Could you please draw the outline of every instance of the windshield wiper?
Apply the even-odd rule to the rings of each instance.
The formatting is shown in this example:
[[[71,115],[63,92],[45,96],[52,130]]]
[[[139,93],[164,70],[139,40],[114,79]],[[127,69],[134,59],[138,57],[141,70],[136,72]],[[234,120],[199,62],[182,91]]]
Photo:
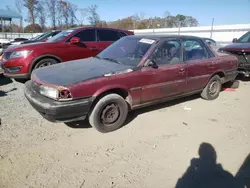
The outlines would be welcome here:
[[[110,58],[100,58],[106,60],[119,64],[123,64],[123,63],[114,59]],[[96,57],[99,58],[101,57]]]

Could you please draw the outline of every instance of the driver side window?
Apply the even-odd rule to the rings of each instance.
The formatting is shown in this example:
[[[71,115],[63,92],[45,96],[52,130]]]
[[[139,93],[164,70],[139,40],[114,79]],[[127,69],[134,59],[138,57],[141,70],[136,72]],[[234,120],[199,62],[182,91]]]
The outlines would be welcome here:
[[[181,59],[181,44],[179,41],[175,40],[164,41],[157,49],[156,48],[152,55],[153,57],[153,59],[158,66],[165,65],[167,65],[178,64],[182,62]]]

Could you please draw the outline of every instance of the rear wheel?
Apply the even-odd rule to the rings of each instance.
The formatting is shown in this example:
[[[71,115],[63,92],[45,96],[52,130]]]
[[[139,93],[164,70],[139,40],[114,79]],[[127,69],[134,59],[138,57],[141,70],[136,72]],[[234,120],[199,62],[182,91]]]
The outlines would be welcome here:
[[[126,102],[120,95],[116,94],[109,94],[100,99],[94,107],[89,116],[89,121],[90,125],[100,132],[105,133],[117,130],[118,129],[123,125],[126,120],[128,112],[128,106]]]
[[[220,76],[216,75],[211,78],[206,86],[203,90],[201,94],[201,97],[206,100],[213,100],[217,98],[218,98],[219,94],[221,90],[222,84]]]
[[[58,61],[52,58],[45,58],[41,60],[35,65],[34,69],[40,68],[52,65],[58,63]]]

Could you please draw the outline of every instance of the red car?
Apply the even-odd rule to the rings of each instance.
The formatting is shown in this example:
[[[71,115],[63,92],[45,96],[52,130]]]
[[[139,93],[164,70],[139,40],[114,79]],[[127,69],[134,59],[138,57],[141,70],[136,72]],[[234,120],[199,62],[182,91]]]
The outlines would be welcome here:
[[[107,28],[87,27],[89,28],[75,28],[62,31],[58,34],[51,38],[46,42],[42,42],[29,44],[25,44],[7,48],[4,52],[3,57],[2,63],[2,67],[4,70],[4,76],[12,78],[18,78],[25,79],[30,78],[31,72],[35,69],[46,66],[59,63],[61,62],[85,58],[97,55],[100,52],[115,41],[125,36],[129,35],[133,35],[134,33],[130,31]]]
[[[234,55],[238,58],[239,62],[238,73],[246,77],[250,77],[250,31],[242,35],[238,40],[237,38],[233,39],[233,43],[225,46],[217,50],[220,51],[218,52]]]
[[[60,121],[65,122],[85,119],[87,117],[91,125],[101,132],[108,132],[113,131],[119,128],[124,124],[129,110],[149,105],[184,96],[200,93],[202,98],[209,100],[216,99],[219,95],[222,84],[234,81],[237,74],[238,61],[235,56],[224,54],[218,54],[212,51],[201,38],[189,36],[141,36],[136,35],[125,37],[119,40],[94,57],[68,62],[38,69],[33,72],[31,80],[25,83],[25,96],[33,107],[45,118],[50,121],[55,122]]]

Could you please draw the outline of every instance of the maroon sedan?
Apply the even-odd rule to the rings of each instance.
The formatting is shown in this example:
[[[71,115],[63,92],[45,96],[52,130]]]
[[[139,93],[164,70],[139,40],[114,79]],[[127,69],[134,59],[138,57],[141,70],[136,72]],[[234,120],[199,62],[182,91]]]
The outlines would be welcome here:
[[[124,123],[130,110],[176,98],[199,93],[203,99],[210,100],[216,99],[219,95],[223,83],[234,81],[237,74],[238,59],[235,56],[224,54],[218,54],[212,51],[201,38],[189,36],[128,36],[119,40],[94,57],[73,61],[38,69],[33,72],[31,80],[25,84],[25,96],[34,108],[45,118],[50,121],[55,122],[60,121],[64,122],[80,120],[87,118],[92,126],[101,132],[108,132],[113,131],[121,127]]]

